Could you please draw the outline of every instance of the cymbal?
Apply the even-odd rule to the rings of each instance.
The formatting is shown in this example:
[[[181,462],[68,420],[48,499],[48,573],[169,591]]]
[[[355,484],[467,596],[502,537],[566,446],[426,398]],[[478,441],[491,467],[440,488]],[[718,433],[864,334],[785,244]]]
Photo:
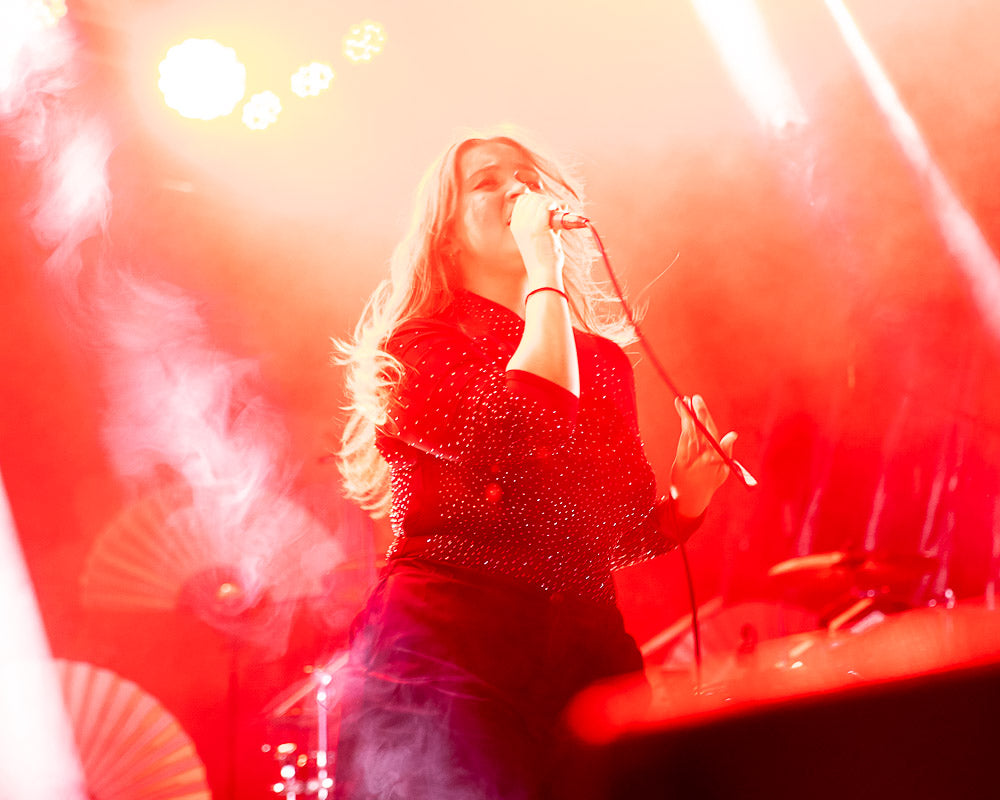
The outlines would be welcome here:
[[[819,628],[818,616],[815,611],[785,604],[757,600],[727,604],[719,597],[700,605],[698,611],[701,654],[707,660],[714,657],[727,658],[756,647],[757,642]],[[648,663],[659,663],[664,669],[681,669],[689,667],[694,661],[695,656],[690,614],[689,613],[642,645],[641,650]]]
[[[329,709],[339,703],[340,685],[343,680],[337,678],[340,671],[346,668],[348,660],[348,651],[335,654],[324,666],[311,668],[307,676],[298,680],[275,697],[263,710],[264,715],[270,719],[309,725],[316,723],[320,704]],[[326,687],[328,697],[321,698],[316,695]]]
[[[835,551],[792,558],[775,565],[769,569],[767,575],[782,596],[792,596],[809,605],[828,603],[846,596],[871,593],[889,594],[910,592],[917,588],[918,582],[932,571],[938,563],[934,557],[918,554],[903,554],[858,550],[854,551]]]

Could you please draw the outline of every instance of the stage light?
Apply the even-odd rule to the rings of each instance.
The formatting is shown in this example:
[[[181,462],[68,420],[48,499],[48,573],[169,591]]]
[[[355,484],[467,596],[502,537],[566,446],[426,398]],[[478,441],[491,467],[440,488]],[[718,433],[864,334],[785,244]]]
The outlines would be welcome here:
[[[253,95],[243,108],[242,120],[247,127],[254,130],[262,130],[277,121],[279,115],[282,109],[281,101],[277,95],[269,90]]]
[[[300,97],[315,96],[329,87],[334,77],[334,70],[328,65],[317,62],[313,62],[300,68],[291,78],[291,90]]]
[[[354,63],[368,63],[383,50],[386,39],[384,27],[380,23],[369,20],[351,26],[343,41],[345,56]]]
[[[38,21],[44,26],[53,27],[67,14],[67,8],[64,0],[36,0],[34,6]]]
[[[691,0],[696,12],[712,39],[733,82],[761,124],[779,133],[807,122],[807,116],[788,75],[772,46],[759,10],[753,0],[730,0],[726,3],[715,0]]]
[[[159,66],[160,78],[158,84],[167,105],[187,118],[209,120],[228,115],[245,94],[246,68],[238,59],[234,50],[210,39],[189,39],[170,48]]]

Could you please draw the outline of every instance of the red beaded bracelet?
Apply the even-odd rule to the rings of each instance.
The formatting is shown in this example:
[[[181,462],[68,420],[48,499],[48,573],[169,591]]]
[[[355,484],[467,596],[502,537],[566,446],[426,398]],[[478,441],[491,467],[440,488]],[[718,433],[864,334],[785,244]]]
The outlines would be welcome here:
[[[529,298],[536,293],[548,291],[554,292],[560,295],[568,302],[569,300],[568,295],[563,291],[557,288],[545,286],[530,291],[525,297],[525,305],[528,299]]]

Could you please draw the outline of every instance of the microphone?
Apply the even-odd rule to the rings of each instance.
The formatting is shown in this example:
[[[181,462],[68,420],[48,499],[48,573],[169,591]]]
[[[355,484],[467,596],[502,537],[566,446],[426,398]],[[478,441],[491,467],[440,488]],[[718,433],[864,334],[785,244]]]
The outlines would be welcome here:
[[[586,228],[590,223],[589,219],[581,215],[562,209],[557,208],[549,210],[549,215],[548,226],[552,231],[557,232],[564,230],[569,230]],[[515,198],[515,205],[524,197],[533,193],[527,191]],[[505,223],[509,226],[512,220],[508,217]],[[510,211],[512,216],[513,210]]]
[[[569,230],[586,228],[590,221],[588,218],[578,214],[558,209],[550,210],[549,227],[554,231]]]

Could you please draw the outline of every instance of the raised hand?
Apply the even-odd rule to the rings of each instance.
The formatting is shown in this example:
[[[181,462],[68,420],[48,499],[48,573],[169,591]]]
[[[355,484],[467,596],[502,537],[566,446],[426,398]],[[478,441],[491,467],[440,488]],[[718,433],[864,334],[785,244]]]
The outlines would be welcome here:
[[[674,404],[682,424],[675,458],[671,472],[671,493],[675,498],[677,514],[690,518],[698,517],[707,507],[714,493],[728,477],[730,469],[709,441],[692,420],[688,408],[692,411],[711,434],[718,440],[718,429],[703,398],[698,394],[690,398],[676,398]],[[737,436],[736,432],[728,432],[719,442],[724,452],[731,458]]]
[[[523,260],[529,279],[529,289],[544,285],[554,285],[561,289],[564,255],[559,236],[550,227],[550,211],[557,206],[551,197],[526,190],[516,198],[511,214],[510,228]]]

